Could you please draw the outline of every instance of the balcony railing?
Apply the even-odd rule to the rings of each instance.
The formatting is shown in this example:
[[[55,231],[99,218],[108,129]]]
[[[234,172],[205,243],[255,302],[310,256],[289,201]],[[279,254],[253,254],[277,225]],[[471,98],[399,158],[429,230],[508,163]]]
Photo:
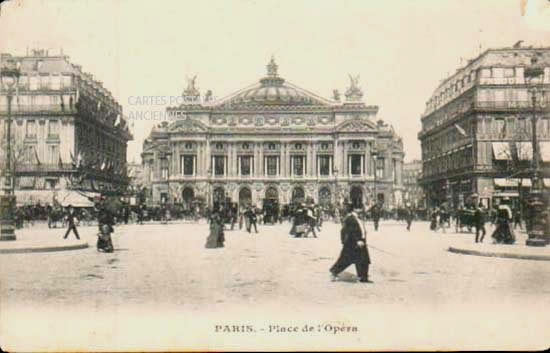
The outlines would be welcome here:
[[[72,108],[67,104],[62,107],[60,104],[52,104],[30,105],[18,105],[12,102],[11,109],[13,114],[21,113],[38,112],[42,112],[46,113],[50,112],[61,113],[76,113],[76,109],[74,105]],[[7,113],[7,106],[3,105],[0,108],[0,113]]]
[[[49,164],[39,164],[41,165],[33,164],[21,164],[16,167],[16,173],[27,172],[52,172],[61,171],[65,172],[74,170],[74,169],[71,163],[61,163],[63,164],[55,163]]]
[[[502,109],[524,109],[532,107],[530,101],[477,101],[473,103],[475,108],[481,108]]]

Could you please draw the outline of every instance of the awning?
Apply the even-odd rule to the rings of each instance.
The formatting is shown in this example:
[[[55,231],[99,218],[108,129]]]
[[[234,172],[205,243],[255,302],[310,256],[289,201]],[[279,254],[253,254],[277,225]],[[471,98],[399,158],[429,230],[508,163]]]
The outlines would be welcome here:
[[[550,178],[543,178],[543,183],[545,188],[546,187],[550,188]]]
[[[494,157],[497,160],[510,160],[511,158],[511,153],[509,143],[505,142],[493,142],[492,145],[493,149]]]
[[[16,202],[18,206],[25,205],[33,205],[39,203],[42,205],[51,204],[53,203],[53,192],[48,190],[15,190]]]
[[[522,186],[525,187],[531,187],[532,185],[531,179],[524,178],[523,180],[522,178]]]
[[[516,192],[496,192],[498,193],[493,193],[493,197],[517,197],[520,195]]]
[[[71,204],[74,207],[92,207],[94,206],[93,202],[88,199],[98,195],[94,193],[80,193],[75,191],[69,190],[64,190],[57,193],[57,200],[62,206],[66,207]]]
[[[54,193],[58,202],[63,206],[68,206],[69,204],[75,207],[93,207],[93,202],[89,201],[87,197],[93,197],[100,194],[92,193],[85,193],[82,195],[76,191],[68,190],[16,190],[15,193],[17,205],[33,205],[39,203],[44,206],[48,204],[53,205]]]
[[[495,178],[494,180],[495,186],[502,187],[518,187],[520,180],[521,179],[515,178]]]
[[[520,160],[532,160],[533,152],[532,148],[532,144],[529,142],[516,142],[516,146],[518,158]]]
[[[543,142],[539,142],[541,159],[542,159],[543,162],[550,162],[550,142],[548,141],[541,141]]]

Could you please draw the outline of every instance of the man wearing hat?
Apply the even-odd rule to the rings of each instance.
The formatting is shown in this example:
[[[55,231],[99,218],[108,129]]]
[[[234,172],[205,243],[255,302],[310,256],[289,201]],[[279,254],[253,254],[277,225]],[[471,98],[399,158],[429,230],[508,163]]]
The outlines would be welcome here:
[[[369,265],[371,263],[366,241],[366,232],[362,223],[353,208],[352,204],[348,203],[346,207],[347,214],[344,218],[342,222],[341,236],[342,248],[340,255],[336,262],[330,269],[333,279],[336,280],[339,273],[345,270],[350,264],[355,264],[357,274],[360,282],[367,283],[372,283],[368,277]]]
[[[72,205],[69,204],[67,208],[67,212],[66,219],[68,224],[68,228],[65,234],[64,239],[67,239],[68,236],[71,231],[73,231],[75,235],[78,240],[80,239],[75,223],[76,213],[72,206]]]

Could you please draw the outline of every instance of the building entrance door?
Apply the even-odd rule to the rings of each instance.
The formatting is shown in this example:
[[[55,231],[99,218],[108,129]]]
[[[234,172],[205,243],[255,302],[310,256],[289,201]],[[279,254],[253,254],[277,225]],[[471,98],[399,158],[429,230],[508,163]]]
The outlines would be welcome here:
[[[305,200],[305,193],[303,188],[301,187],[295,187],[292,192],[292,201],[293,203],[297,203],[304,202]]]
[[[251,205],[252,201],[252,197],[250,189],[248,187],[244,187],[240,190],[239,195],[239,208],[241,209],[244,207]]]
[[[194,190],[190,187],[185,187],[182,192],[182,195],[183,205],[186,210],[190,209],[192,205],[192,202],[194,198]]]

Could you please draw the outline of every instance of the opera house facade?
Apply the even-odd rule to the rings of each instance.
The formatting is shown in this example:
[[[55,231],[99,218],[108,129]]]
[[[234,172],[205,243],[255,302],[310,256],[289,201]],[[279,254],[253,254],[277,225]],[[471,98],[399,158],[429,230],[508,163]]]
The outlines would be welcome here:
[[[257,83],[221,99],[213,99],[210,90],[202,97],[195,85],[195,79],[188,80],[181,106],[166,108],[170,119],[154,127],[143,145],[142,159],[144,179],[153,203],[189,203],[196,199],[202,199],[210,205],[229,199],[240,204],[252,204],[261,207],[266,201],[287,204],[295,201],[312,200],[316,203],[341,203],[346,199],[358,205],[371,203],[374,197],[383,202],[386,208],[398,207],[402,202],[402,170],[404,153],[402,141],[390,126],[377,119],[378,106],[364,105],[362,92],[358,85],[358,77],[350,77],[351,82],[342,99],[338,91],[334,90],[332,99],[324,98],[290,83],[278,75],[278,68],[273,58],[267,66],[267,75]]]

